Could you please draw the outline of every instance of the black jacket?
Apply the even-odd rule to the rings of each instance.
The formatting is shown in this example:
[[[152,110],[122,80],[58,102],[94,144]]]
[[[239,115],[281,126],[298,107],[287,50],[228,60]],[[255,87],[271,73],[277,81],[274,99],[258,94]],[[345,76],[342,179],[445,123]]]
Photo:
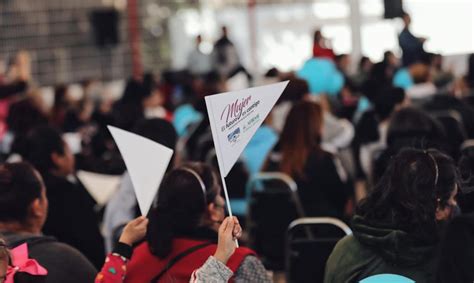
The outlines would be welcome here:
[[[458,282],[474,282],[474,270],[473,266],[474,260],[474,214],[471,213],[457,217],[449,225],[444,239],[442,245],[439,265],[437,269],[438,273],[437,281],[441,283]]]
[[[48,273],[46,277],[45,283],[77,283],[94,282],[97,271],[94,267],[79,251],[68,245],[58,242],[54,238],[39,235],[8,233],[1,234],[1,237],[5,239],[9,248],[14,248],[24,243],[28,243],[29,258],[37,260],[40,265],[47,269]]]
[[[73,183],[64,178],[55,176],[44,172],[43,176],[46,187],[47,196],[49,201],[49,208],[47,220],[42,231],[47,235],[54,236],[60,241],[68,244],[76,248],[80,251],[98,268],[102,267],[105,255],[104,241],[99,229],[98,218],[94,210],[95,202],[80,182]]]

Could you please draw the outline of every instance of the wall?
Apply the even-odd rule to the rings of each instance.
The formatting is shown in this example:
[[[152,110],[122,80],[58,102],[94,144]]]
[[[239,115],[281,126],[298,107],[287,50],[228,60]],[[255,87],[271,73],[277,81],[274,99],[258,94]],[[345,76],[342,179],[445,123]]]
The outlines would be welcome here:
[[[131,65],[130,50],[127,35],[127,25],[126,0],[66,0],[1,0],[0,5],[0,60],[9,61],[17,50],[25,49],[31,52],[33,73],[35,80],[41,85],[76,82],[89,78],[97,78],[107,81],[127,78],[131,73]],[[149,21],[154,18],[153,11],[150,6],[155,7],[155,12],[162,13],[163,9],[155,4],[158,1],[146,0],[139,0],[139,26],[142,40],[141,45],[145,70],[152,70],[156,71],[168,64],[168,60],[162,55],[166,53],[166,34],[160,33],[162,21]],[[119,26],[120,41],[118,45],[112,48],[100,49],[95,45],[90,20],[90,12],[98,8],[109,7],[114,4],[119,10],[120,19]]]

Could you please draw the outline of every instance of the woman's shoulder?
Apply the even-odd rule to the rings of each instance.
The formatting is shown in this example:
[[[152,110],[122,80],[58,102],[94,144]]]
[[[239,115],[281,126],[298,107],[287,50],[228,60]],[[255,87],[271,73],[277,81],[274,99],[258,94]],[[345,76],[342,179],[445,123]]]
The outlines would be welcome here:
[[[329,257],[326,264],[326,271],[325,282],[355,282],[355,278],[358,278],[363,272],[366,267],[375,259],[373,253],[361,244],[359,242],[353,235],[347,235],[338,242]]]
[[[352,235],[348,235],[338,241],[338,242],[334,248],[327,262],[328,266],[332,264],[343,265],[351,266],[354,263],[361,263],[371,258],[373,254],[371,250],[364,246]]]

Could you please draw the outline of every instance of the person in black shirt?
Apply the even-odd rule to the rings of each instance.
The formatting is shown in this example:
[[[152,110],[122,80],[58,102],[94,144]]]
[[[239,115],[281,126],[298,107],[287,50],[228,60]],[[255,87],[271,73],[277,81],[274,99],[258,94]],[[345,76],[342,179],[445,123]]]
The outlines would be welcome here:
[[[338,166],[336,157],[323,149],[320,144],[323,119],[321,107],[317,103],[303,101],[296,104],[289,113],[279,142],[267,160],[266,171],[280,171],[292,177],[298,185],[298,191],[306,216],[330,216],[342,218],[345,212],[345,207],[352,193],[351,188],[346,179],[346,174],[340,173],[342,168]]]
[[[411,16],[405,12],[403,16],[404,28],[399,36],[399,45],[403,52],[402,56],[402,60],[403,66],[408,66],[422,59],[426,52],[424,50],[423,45],[427,38],[420,38],[413,35],[409,29],[411,22]]]
[[[27,137],[27,148],[24,158],[32,163],[41,174],[44,180],[47,190],[47,196],[49,200],[49,208],[48,217],[43,229],[44,233],[55,237],[59,240],[75,247],[87,256],[92,263],[98,268],[102,266],[105,255],[104,241],[99,229],[97,216],[94,210],[96,203],[78,179],[74,177],[75,169],[75,161],[71,151],[58,132],[52,128],[44,126],[33,130]]]

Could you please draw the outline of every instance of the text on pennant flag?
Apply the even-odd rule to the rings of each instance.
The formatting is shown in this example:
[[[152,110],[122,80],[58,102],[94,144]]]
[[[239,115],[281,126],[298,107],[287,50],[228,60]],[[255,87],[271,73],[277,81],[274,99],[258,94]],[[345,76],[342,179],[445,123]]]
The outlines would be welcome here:
[[[269,85],[213,95],[205,97],[211,128],[213,138],[221,174],[225,177],[232,168],[247,144],[268,115],[288,84],[288,81],[278,83]]]

